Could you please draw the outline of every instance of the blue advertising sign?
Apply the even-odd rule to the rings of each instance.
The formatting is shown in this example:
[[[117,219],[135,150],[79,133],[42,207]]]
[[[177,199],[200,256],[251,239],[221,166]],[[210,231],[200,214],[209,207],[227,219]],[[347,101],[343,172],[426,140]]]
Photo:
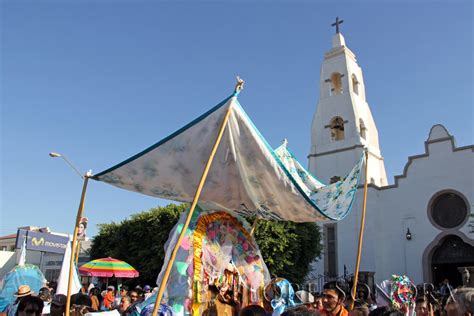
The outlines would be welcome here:
[[[47,252],[58,253],[63,254],[69,241],[69,237],[60,236],[48,233],[44,233],[24,230],[18,230],[16,244],[16,248],[21,248],[25,237],[27,238],[26,249],[31,250]]]

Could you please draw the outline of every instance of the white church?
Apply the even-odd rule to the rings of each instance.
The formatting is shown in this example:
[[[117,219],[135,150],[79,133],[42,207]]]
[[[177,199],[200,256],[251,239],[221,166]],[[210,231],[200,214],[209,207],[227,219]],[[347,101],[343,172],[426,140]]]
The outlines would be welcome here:
[[[359,159],[366,147],[368,151],[368,175],[369,183],[365,231],[360,270],[362,281],[379,283],[394,274],[407,275],[416,285],[426,281],[438,285],[445,277],[455,286],[462,284],[461,268],[470,267],[471,276],[474,275],[474,215],[473,211],[474,195],[474,146],[457,147],[454,138],[443,125],[435,124],[427,134],[424,152],[408,158],[402,174],[395,177],[393,184],[389,184],[379,143],[377,128],[365,96],[365,87],[362,70],[357,63],[356,56],[345,44],[344,38],[338,29],[332,40],[332,48],[325,54],[320,73],[320,89],[319,100],[312,124],[309,160],[309,171],[324,182],[329,183],[347,174]],[[315,273],[329,277],[335,277],[354,272],[360,224],[364,179],[361,180],[357,199],[348,217],[338,223],[322,224],[324,255],[313,267]]]

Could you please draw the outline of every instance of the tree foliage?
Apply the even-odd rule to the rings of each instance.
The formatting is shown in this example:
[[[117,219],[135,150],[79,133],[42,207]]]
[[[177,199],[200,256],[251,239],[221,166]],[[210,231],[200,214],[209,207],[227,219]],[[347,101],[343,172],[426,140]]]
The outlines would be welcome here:
[[[255,232],[255,238],[258,244],[265,262],[273,278],[274,276],[283,277],[295,283],[303,283],[306,276],[311,270],[311,263],[320,256],[322,249],[319,227],[313,223],[276,222],[272,221],[259,220]]]
[[[92,259],[107,257],[111,257],[125,261],[130,264],[140,273],[140,278],[132,280],[141,284],[155,284],[157,276],[164,261],[164,245],[168,239],[169,233],[178,220],[181,213],[186,208],[186,204],[178,205],[170,204],[164,207],[153,208],[148,211],[143,212],[132,215],[130,218],[118,223],[103,224],[99,225],[99,233],[94,237],[90,253]]]
[[[147,284],[154,284],[164,261],[164,245],[168,238],[171,230],[178,220],[181,213],[187,206],[186,204],[178,205],[171,204],[164,207],[153,208],[148,211],[135,214],[120,223],[99,224],[99,233],[94,237],[90,253],[92,259],[107,257],[111,257],[126,261],[140,272],[140,277],[130,281],[134,283]],[[259,220],[254,234],[263,256],[272,276],[280,276],[297,283],[303,282],[304,278],[310,270],[310,264],[321,252],[319,229],[314,223],[275,222]]]

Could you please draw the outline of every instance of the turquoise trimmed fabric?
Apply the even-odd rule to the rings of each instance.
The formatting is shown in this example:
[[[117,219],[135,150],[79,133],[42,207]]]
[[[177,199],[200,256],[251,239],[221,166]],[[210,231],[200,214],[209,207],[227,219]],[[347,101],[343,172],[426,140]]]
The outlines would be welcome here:
[[[242,215],[250,215],[268,219],[301,222],[313,222],[342,219],[349,211],[355,197],[362,161],[360,160],[349,175],[337,183],[326,186],[308,173],[288,150],[281,147],[274,151],[247,115],[237,100],[237,96],[233,94],[209,111],[173,134],[145,150],[121,163],[98,174],[92,179],[105,182],[118,187],[148,195],[181,202],[191,202],[226,112],[231,111],[227,124],[204,186],[199,202],[209,209],[227,210]]]
[[[292,177],[304,191],[304,194],[308,196],[318,209],[328,217],[334,220],[340,220],[344,218],[350,210],[357,188],[363,163],[363,154],[360,158],[358,162],[354,167],[349,174],[339,181],[326,186],[305,169],[296,159],[292,153],[288,150],[286,145],[282,145],[274,151]]]

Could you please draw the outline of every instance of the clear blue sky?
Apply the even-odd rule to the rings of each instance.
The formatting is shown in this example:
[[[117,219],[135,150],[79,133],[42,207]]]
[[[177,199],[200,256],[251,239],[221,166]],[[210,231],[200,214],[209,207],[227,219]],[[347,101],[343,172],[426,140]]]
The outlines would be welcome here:
[[[438,122],[444,124],[460,146],[473,144],[473,1],[349,1],[336,3],[332,1],[235,1],[229,2],[205,1],[17,1],[1,1],[1,211],[0,235],[15,233],[17,226],[28,225],[50,226],[55,231],[72,232],[83,181],[62,161],[48,157],[50,151],[62,152],[83,171],[90,169],[97,173],[131,156],[171,133],[222,100],[232,92],[237,73],[246,80],[246,88],[238,99],[270,144],[276,147],[286,136],[292,150],[305,165],[310,146],[310,126],[318,98],[319,71],[324,52],[330,49],[334,29],[329,26],[338,15],[345,20],[341,29],[349,48],[355,53],[364,72],[367,98],[378,128],[381,147],[390,181],[402,171],[408,156],[422,153],[430,127]],[[122,220],[133,213],[168,202],[118,189],[103,183],[91,181],[86,199],[86,214],[89,218],[89,236],[97,232],[96,224]]]

